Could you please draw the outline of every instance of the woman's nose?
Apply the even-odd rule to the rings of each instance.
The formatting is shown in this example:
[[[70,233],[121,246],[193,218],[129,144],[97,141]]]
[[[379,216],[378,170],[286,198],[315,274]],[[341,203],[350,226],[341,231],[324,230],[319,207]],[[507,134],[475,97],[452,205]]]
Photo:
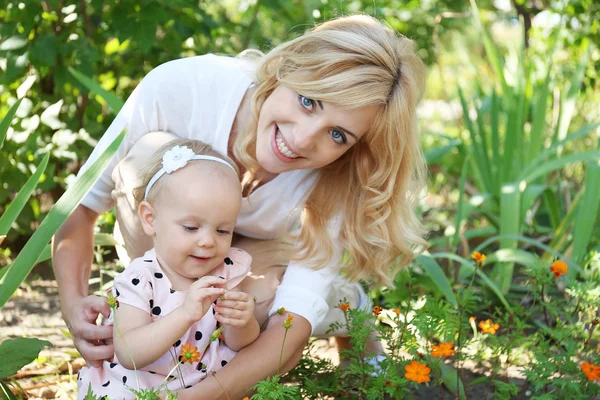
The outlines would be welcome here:
[[[297,124],[294,130],[294,141],[293,145],[297,148],[298,151],[305,151],[313,149],[317,142],[317,136],[319,132],[319,128],[315,124],[303,123],[301,124]]]

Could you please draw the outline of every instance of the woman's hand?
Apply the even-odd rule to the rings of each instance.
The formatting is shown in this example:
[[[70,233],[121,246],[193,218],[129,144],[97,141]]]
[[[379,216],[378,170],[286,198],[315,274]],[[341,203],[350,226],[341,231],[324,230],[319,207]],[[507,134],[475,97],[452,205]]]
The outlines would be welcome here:
[[[105,340],[112,340],[113,334],[113,326],[99,326],[95,324],[99,313],[108,318],[110,314],[110,308],[104,298],[96,296],[88,296],[77,299],[73,299],[69,302],[71,307],[65,307],[63,316],[73,337],[74,344],[84,359],[92,366],[99,367],[103,360],[111,359],[114,353],[113,344],[106,344]]]
[[[211,304],[227,291],[223,287],[217,287],[223,285],[223,278],[211,276],[205,276],[196,281],[189,287],[183,303],[180,307],[184,313],[193,323],[201,319],[210,308]]]
[[[253,297],[244,292],[238,291],[229,291],[218,299],[215,308],[216,313],[215,317],[220,324],[238,328],[246,327],[251,322],[255,320],[254,315],[255,302]]]

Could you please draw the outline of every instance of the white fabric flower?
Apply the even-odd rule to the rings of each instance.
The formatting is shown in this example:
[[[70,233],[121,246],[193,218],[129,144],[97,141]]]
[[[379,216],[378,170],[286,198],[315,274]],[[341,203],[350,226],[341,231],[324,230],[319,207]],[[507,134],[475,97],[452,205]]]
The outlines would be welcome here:
[[[185,146],[175,146],[166,152],[163,157],[162,164],[163,168],[166,173],[171,173],[185,166],[190,159],[196,154],[189,148]]]

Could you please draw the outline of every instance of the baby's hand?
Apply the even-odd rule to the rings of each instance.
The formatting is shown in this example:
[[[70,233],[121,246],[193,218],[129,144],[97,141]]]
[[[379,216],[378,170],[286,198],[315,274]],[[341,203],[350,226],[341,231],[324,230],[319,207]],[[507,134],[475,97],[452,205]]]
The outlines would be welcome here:
[[[220,324],[239,328],[247,326],[250,322],[254,320],[254,313],[255,303],[253,297],[246,293],[238,291],[229,291],[222,296],[217,301],[215,308],[216,313],[215,317]]]
[[[218,298],[226,292],[225,288],[220,287],[224,282],[222,278],[211,276],[205,276],[196,281],[189,287],[183,303],[180,307],[187,317],[194,322],[200,320],[210,308],[211,304]]]

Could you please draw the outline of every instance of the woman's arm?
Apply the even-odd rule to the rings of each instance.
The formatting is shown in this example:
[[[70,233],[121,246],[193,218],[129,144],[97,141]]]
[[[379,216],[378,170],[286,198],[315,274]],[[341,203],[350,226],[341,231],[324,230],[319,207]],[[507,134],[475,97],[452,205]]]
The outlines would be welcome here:
[[[73,336],[74,345],[85,359],[93,366],[99,366],[102,360],[111,358],[113,354],[113,346],[103,344],[104,340],[112,338],[112,329],[108,326],[96,326],[96,320],[100,312],[107,318],[110,313],[110,309],[103,298],[95,296],[88,296],[90,270],[93,257],[94,224],[99,214],[80,204],[55,234],[53,241],[53,251],[52,255],[54,272],[58,285],[61,310],[63,317]]]
[[[243,349],[221,370],[213,377],[209,377],[192,388],[179,392],[179,400],[196,399],[201,400],[240,399],[244,397],[251,387],[259,381],[278,372],[283,373],[288,371],[294,367],[302,356],[302,352],[311,334],[311,327],[308,321],[300,315],[294,315],[293,325],[287,334],[282,359],[282,364],[279,371],[279,362],[281,346],[285,332],[283,325],[287,316],[275,314],[270,319],[266,330],[262,332],[256,341]],[[227,389],[226,395],[223,388]]]

